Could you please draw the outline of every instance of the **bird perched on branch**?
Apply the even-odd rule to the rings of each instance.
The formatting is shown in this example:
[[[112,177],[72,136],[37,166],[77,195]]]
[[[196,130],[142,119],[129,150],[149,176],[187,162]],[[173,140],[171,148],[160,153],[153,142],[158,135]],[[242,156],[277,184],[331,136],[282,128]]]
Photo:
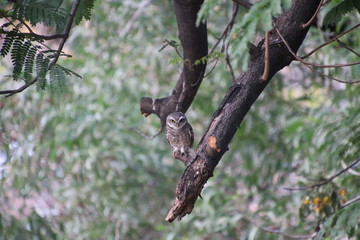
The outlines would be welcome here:
[[[193,130],[191,126],[188,122],[186,117],[184,113],[180,112],[173,112],[167,116],[166,121],[166,135],[167,139],[170,144],[174,149],[173,154],[174,159],[177,152],[180,151],[181,155],[189,156],[189,152],[193,145],[194,137]]]

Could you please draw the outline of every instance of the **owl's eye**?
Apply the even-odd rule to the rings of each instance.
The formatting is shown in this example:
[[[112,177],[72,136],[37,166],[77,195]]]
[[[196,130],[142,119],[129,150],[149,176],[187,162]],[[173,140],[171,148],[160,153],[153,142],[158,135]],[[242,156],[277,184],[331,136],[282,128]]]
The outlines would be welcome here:
[[[178,121],[182,123],[186,120],[183,118],[182,118]]]
[[[171,123],[175,123],[175,120],[173,119],[170,120]]]

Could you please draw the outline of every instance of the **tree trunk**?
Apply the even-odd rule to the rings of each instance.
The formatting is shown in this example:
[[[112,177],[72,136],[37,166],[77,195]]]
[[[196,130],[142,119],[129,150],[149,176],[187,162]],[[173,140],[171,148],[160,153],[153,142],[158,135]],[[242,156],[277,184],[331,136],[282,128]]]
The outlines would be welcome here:
[[[270,33],[269,40],[269,70],[267,79],[263,80],[265,45],[263,41],[256,47],[247,71],[240,76],[229,90],[219,107],[212,117],[212,120],[193,155],[190,159],[185,160],[190,163],[186,168],[176,190],[176,198],[174,203],[165,220],[172,222],[176,218],[180,219],[187,214],[191,213],[195,203],[202,190],[204,185],[213,174],[214,169],[222,157],[224,153],[228,150],[228,146],[237,129],[249,110],[275,73],[292,62],[293,57],[275,30],[274,28]],[[278,19],[274,21],[274,25],[295,53],[301,45],[308,31],[308,28],[303,28],[302,24],[306,23],[314,14],[321,0],[294,0],[291,8],[283,13]],[[177,5],[182,5],[186,6],[186,1],[175,1]],[[181,36],[183,32],[179,30]],[[178,21],[183,18],[177,18]]]

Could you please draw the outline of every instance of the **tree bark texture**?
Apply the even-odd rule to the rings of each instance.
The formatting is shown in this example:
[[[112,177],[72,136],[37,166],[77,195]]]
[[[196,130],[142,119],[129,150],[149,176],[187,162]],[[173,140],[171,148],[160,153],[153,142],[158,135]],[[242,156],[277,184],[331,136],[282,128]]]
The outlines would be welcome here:
[[[159,117],[163,126],[165,126],[165,121],[168,114],[174,112],[180,111],[185,113],[190,106],[202,81],[205,72],[206,64],[194,64],[195,61],[207,56],[208,52],[207,29],[206,23],[201,23],[197,28],[196,24],[197,14],[204,0],[175,0],[174,4],[180,40],[183,48],[183,60],[184,58],[183,70],[171,95],[167,97],[158,99],[147,97],[142,98],[140,102],[140,110],[143,115],[147,116],[154,113]]]
[[[240,124],[258,97],[275,73],[292,62],[293,57],[274,29],[269,33],[269,66],[268,79],[261,79],[264,69],[265,44],[262,40],[256,48],[251,60],[247,71],[237,78],[235,83],[231,86],[219,107],[212,117],[212,121],[197,147],[193,156],[183,162],[189,162],[176,189],[176,199],[165,220],[170,222],[178,218],[179,220],[187,214],[191,213],[195,203],[203,188],[208,179],[213,176],[213,172],[224,153],[228,150],[228,146]],[[274,27],[276,27],[295,53],[301,45],[309,29],[300,26],[307,22],[314,14],[321,0],[294,0],[291,8],[283,13],[278,19],[274,21]],[[182,1],[176,1],[177,5],[182,4],[187,5]],[[183,30],[179,30],[181,36]],[[187,100],[186,104],[187,108],[189,103]]]

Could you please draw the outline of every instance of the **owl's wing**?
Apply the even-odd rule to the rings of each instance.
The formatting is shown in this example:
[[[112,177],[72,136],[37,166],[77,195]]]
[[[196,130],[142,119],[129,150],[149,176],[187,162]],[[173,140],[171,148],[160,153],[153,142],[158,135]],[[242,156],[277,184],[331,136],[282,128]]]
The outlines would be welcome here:
[[[168,143],[171,145],[169,139],[168,132],[166,128],[165,131],[165,135]]]
[[[190,139],[190,148],[194,147],[193,146],[194,140],[194,134],[193,129],[189,123],[189,128],[188,128]]]

